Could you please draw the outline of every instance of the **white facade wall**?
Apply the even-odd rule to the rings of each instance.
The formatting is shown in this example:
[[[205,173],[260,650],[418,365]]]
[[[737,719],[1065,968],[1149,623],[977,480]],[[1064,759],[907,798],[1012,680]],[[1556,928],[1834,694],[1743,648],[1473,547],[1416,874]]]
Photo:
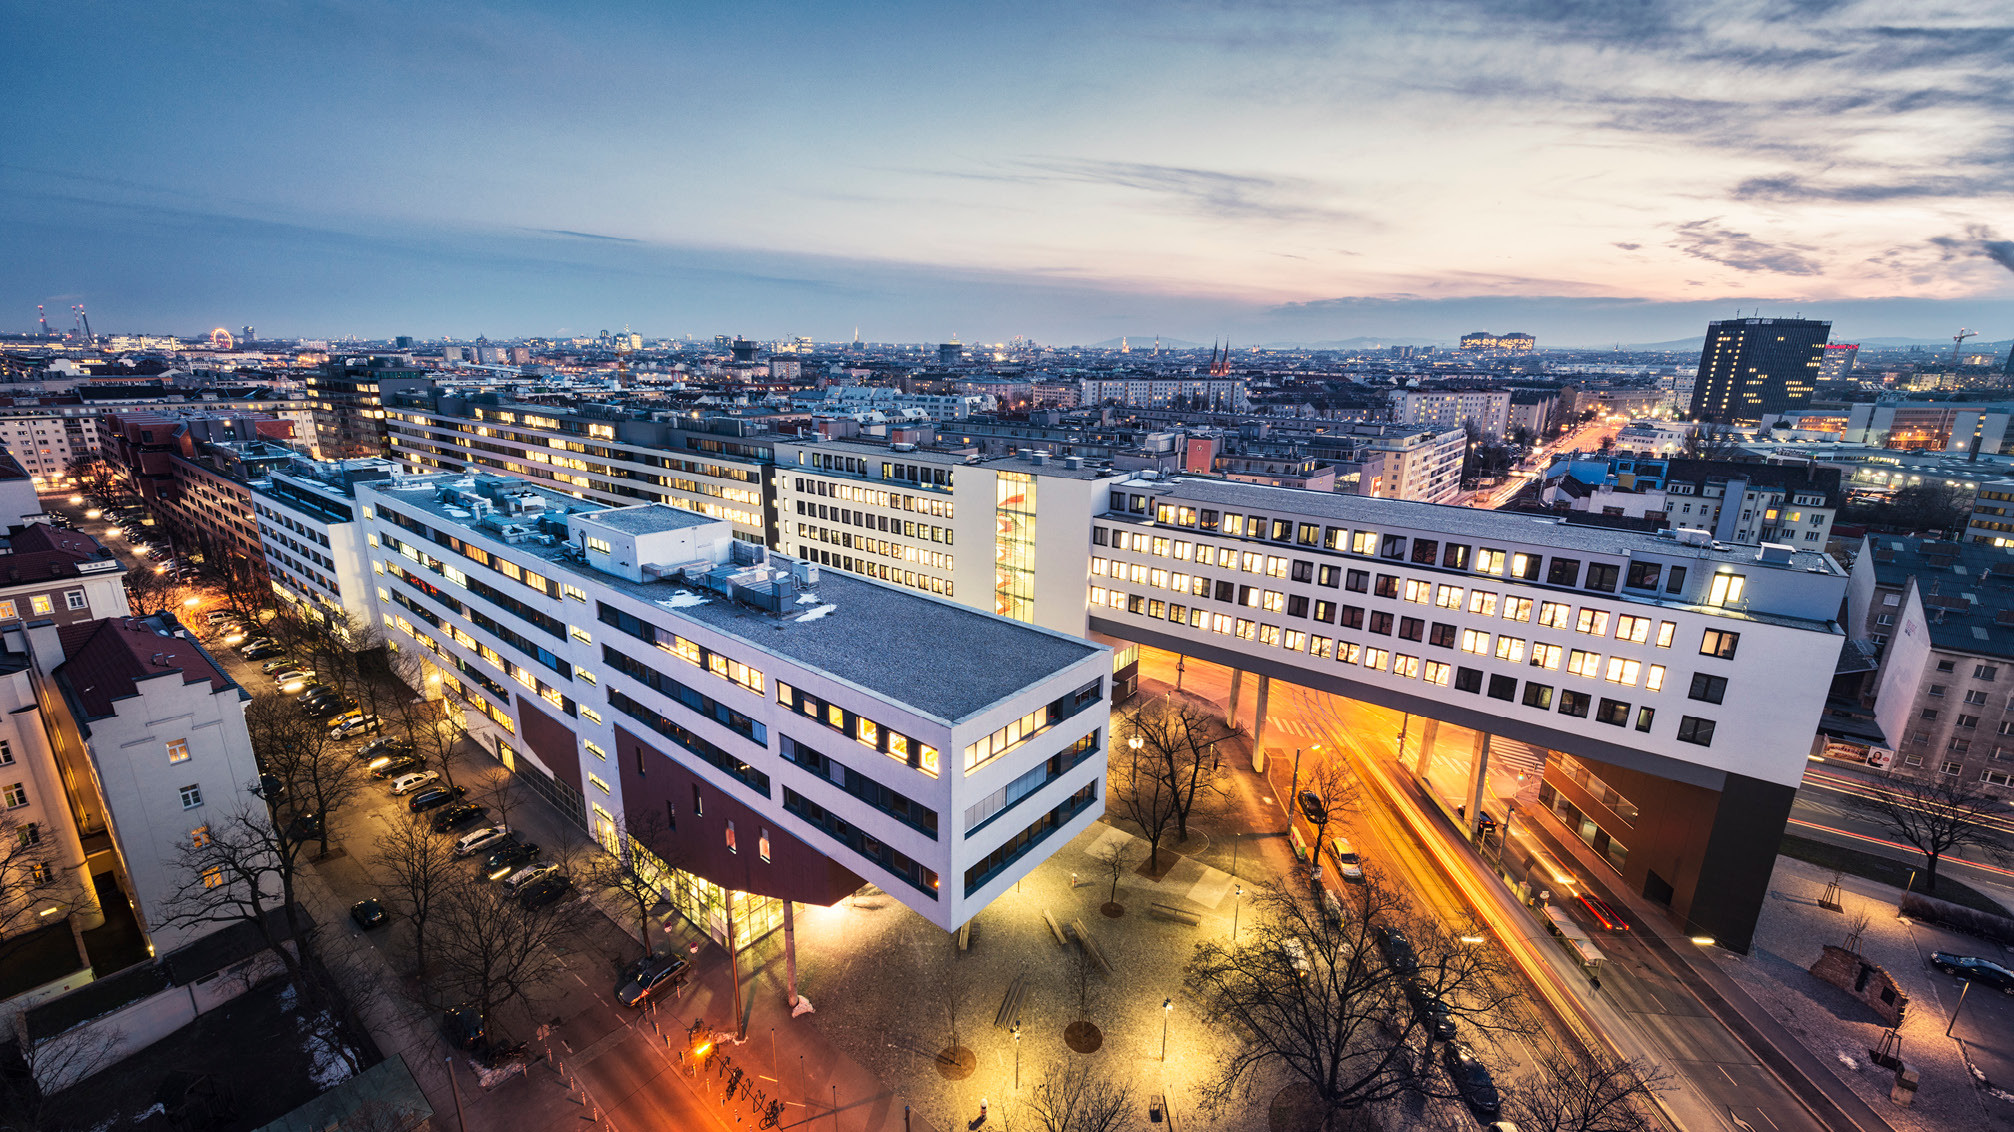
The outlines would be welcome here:
[[[1473,421],[1485,438],[1501,438],[1508,431],[1511,394],[1509,390],[1402,390],[1391,392],[1391,408],[1393,419],[1403,424],[1446,428],[1462,428],[1465,422]]]
[[[43,479],[63,477],[73,461],[98,455],[101,448],[96,426],[96,407],[83,405],[67,406],[34,406],[0,407],[0,444],[16,457],[31,476]]]
[[[342,611],[367,624],[374,622],[374,606],[367,577],[368,562],[362,529],[355,520],[335,520],[328,514],[292,505],[286,498],[255,490],[252,495],[269,577],[276,591],[290,600]]]
[[[12,837],[33,838],[51,875],[51,888],[44,898],[0,908],[0,922],[35,929],[57,921],[35,918],[38,903],[79,914],[78,927],[90,929],[103,923],[79,834],[65,792],[62,772],[51,746],[29,669],[25,668],[0,677],[0,802],[13,826]],[[10,876],[8,897],[23,896],[15,886],[24,882]]]

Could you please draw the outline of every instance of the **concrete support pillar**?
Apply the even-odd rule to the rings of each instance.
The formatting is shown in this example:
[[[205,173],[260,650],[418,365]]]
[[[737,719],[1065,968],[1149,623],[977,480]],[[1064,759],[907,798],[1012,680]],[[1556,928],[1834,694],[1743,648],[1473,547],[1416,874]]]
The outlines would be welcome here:
[[[794,1009],[798,1003],[797,980],[794,945],[794,901],[786,900],[784,910],[784,929],[787,984],[787,1004]]]
[[[1476,830],[1483,813],[1482,804],[1488,766],[1488,750],[1490,735],[1479,731],[1476,735],[1471,758],[1471,767],[1465,812],[1466,832],[1472,835]]]
[[[1259,679],[1252,743],[1256,749],[1262,744],[1266,729],[1270,678],[1262,675]]]
[[[1238,709],[1243,677],[1243,671],[1233,668],[1231,676],[1229,703],[1225,721],[1227,725],[1235,726],[1238,720]]]
[[[1419,731],[1419,744],[1416,759],[1413,767],[1415,774],[1424,779],[1432,756],[1432,749],[1437,736],[1439,721],[1429,716],[1415,721]]]

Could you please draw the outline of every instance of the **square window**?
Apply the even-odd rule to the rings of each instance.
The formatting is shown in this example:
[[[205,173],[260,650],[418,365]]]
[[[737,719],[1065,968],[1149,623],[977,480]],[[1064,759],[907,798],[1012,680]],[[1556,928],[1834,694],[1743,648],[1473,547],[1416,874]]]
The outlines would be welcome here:
[[[1627,726],[1629,721],[1630,704],[1623,702],[1605,698],[1600,701],[1596,714],[1596,719],[1601,722],[1617,726]]]
[[[202,792],[199,784],[190,784],[180,787],[179,792],[180,799],[184,809],[191,809],[199,807],[203,804]]]
[[[1587,717],[1593,698],[1588,693],[1566,690],[1560,694],[1559,712],[1573,717]]]
[[[1572,587],[1578,583],[1581,564],[1579,560],[1555,557],[1551,560],[1547,576],[1548,585]]]
[[[1734,659],[1740,635],[1734,632],[1708,629],[1704,632],[1699,654],[1725,659]]]
[[[1524,690],[1523,701],[1524,705],[1544,710],[1550,708],[1553,696],[1553,687],[1533,682],[1527,682]]]
[[[1515,678],[1499,674],[1490,674],[1487,693],[1489,697],[1505,701],[1512,701],[1516,698],[1517,682]]]
[[[86,608],[87,604],[86,596],[84,590],[71,590],[64,593],[67,610],[80,610]]]
[[[1456,668],[1454,686],[1459,690],[1471,693],[1476,693],[1482,690],[1483,674],[1480,670],[1466,667]]]
[[[1716,704],[1722,704],[1727,684],[1726,678],[1704,673],[1695,673],[1688,694],[1688,698]]]
[[[169,760],[171,764],[188,761],[191,756],[190,748],[186,739],[175,739],[167,742],[167,751]]]
[[[1715,727],[1715,721],[1689,716],[1682,716],[1677,737],[1681,741],[1710,747]]]

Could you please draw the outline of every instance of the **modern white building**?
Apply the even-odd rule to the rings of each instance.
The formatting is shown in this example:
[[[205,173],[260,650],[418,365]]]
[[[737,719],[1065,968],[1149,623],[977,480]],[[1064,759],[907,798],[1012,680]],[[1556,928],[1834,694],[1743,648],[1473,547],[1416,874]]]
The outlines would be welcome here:
[[[1146,408],[1168,408],[1191,407],[1232,412],[1247,412],[1250,407],[1248,386],[1243,378],[1221,377],[1135,378],[1083,378],[1078,384],[1078,404],[1087,407],[1109,404]]]
[[[249,483],[253,511],[256,516],[270,584],[279,596],[326,620],[333,612],[339,623],[345,615],[366,626],[376,621],[361,526],[356,521],[353,485],[361,481],[390,478],[398,469],[382,458],[339,461],[299,461]]]
[[[1508,433],[1512,392],[1507,389],[1460,389],[1423,387],[1414,389],[1395,389],[1390,394],[1390,410],[1392,419],[1402,424],[1447,429],[1459,429],[1469,422],[1474,422],[1484,438],[1497,439]]]
[[[667,896],[693,921],[745,942],[782,923],[792,901],[830,904],[870,881],[940,927],[956,928],[1102,812],[1111,654],[1079,638],[997,617],[904,585],[873,581],[745,544],[728,522],[659,503],[610,508],[502,477],[425,476],[356,485],[371,540],[379,615],[395,643],[425,649],[474,732],[498,757],[610,846],[627,835],[650,860],[676,858],[677,870],[657,864]]]

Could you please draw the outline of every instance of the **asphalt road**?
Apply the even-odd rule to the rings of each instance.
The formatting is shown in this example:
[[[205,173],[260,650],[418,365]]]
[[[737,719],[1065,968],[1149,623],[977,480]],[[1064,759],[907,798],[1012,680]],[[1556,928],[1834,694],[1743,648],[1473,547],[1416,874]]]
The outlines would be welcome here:
[[[1851,794],[1879,788],[1879,784],[1845,772],[1815,765],[1808,770],[1793,803],[1789,832],[1851,847],[1919,866],[1923,855],[1912,846],[1897,839],[1895,833],[1855,808],[1847,799]],[[2014,887],[2014,870],[1996,862],[1990,851],[1968,844],[1942,856],[1939,872],[1978,886]],[[2014,820],[2002,818],[1991,823],[2007,843],[2014,846]],[[2014,891],[1989,894],[2014,900]]]

